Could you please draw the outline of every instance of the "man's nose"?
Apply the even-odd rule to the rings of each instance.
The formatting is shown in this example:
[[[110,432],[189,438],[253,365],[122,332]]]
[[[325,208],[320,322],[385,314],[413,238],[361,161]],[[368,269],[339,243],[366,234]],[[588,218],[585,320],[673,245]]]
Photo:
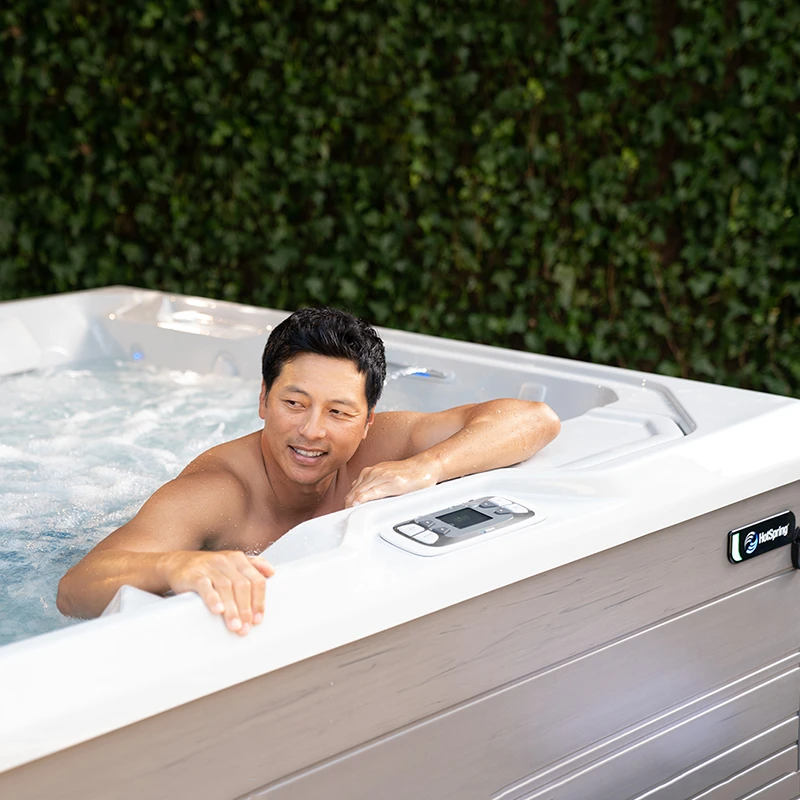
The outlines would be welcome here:
[[[321,439],[326,436],[325,422],[324,415],[321,411],[309,410],[303,421],[300,430],[301,435],[308,440]]]

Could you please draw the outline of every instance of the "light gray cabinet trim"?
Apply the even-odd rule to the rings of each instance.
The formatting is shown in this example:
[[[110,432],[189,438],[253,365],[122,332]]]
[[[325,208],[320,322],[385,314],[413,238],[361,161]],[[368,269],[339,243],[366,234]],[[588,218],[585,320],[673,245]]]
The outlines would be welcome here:
[[[694,800],[737,800],[740,796],[796,771],[798,754],[796,745],[774,753],[788,740],[796,739],[798,732],[798,722],[794,717],[757,736],[747,740],[703,763],[663,785],[636,797],[635,800],[685,800],[690,797]],[[753,767],[749,766],[766,754],[772,754]]]
[[[798,746],[794,745],[779,752],[707,790],[691,798],[691,800],[740,800],[744,795],[762,788],[780,776],[784,777],[797,775],[799,753]]]
[[[462,730],[491,731],[494,764],[508,763],[510,755],[519,752],[518,764],[528,764],[527,776],[493,796],[500,800],[511,800],[541,784],[549,783],[626,745],[724,698],[757,685],[798,662],[799,653],[790,651],[797,638],[791,610],[795,587],[791,576],[779,575],[718,601],[694,610],[556,668],[506,688],[495,700],[488,696],[469,706],[460,717]],[[789,651],[789,655],[753,674],[746,671],[763,659],[778,657]],[[501,747],[492,723],[492,715],[501,723],[504,736],[509,740]],[[731,635],[731,619],[740,629],[753,632],[745,639]],[[535,715],[520,714],[520,708],[536,708]],[[497,711],[480,711],[491,702]]]
[[[495,710],[487,716],[464,719],[458,712],[372,744],[252,795],[253,800],[299,800],[324,796],[329,787],[336,787],[335,795],[354,800],[399,800],[412,797],[459,798],[486,798],[492,778],[512,766],[515,754],[534,755],[549,736],[546,726],[519,746],[517,730],[503,724],[505,713],[521,718],[529,712],[535,718],[536,706],[519,699],[515,713],[510,706]],[[513,793],[515,800],[624,800],[672,778],[688,764],[698,764],[763,730],[764,734],[750,741],[748,750],[738,755],[752,763],[798,740],[797,716],[777,724],[800,695],[800,669],[795,668],[767,682],[748,689],[648,737],[618,743],[618,751],[545,787]],[[705,774],[686,776],[681,788],[663,787],[663,800],[681,800],[728,776],[739,767],[724,762],[709,765]],[[511,796],[502,790],[491,797]]]
[[[796,669],[760,687],[713,707],[558,783],[519,797],[518,800],[621,800],[631,798],[677,774],[688,764],[697,764],[751,736],[752,732],[769,727],[796,706],[800,688],[800,669]],[[789,720],[792,739],[797,742],[797,714]]]
[[[756,791],[741,798],[740,800],[797,800],[800,795],[800,773],[796,773],[780,779]]]

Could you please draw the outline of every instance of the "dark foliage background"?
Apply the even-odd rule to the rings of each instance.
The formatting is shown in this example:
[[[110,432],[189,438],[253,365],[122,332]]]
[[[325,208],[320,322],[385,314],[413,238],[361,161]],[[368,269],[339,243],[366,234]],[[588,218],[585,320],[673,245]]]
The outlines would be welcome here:
[[[269,2],[265,0],[125,0],[7,0],[0,13],[0,299],[123,283],[287,308],[318,301],[346,306],[379,324],[800,396],[800,202],[800,4],[773,0],[710,3],[699,0],[498,0]]]

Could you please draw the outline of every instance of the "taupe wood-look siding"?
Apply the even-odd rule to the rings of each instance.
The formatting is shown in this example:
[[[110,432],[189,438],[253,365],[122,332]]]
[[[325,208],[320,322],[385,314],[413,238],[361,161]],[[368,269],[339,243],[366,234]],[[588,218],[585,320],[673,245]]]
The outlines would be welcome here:
[[[313,770],[252,796],[266,800],[299,800],[326,796],[327,787],[336,786],[338,796],[353,800],[376,798],[451,798],[488,796],[475,791],[487,773],[497,775],[524,768],[526,760],[546,746],[549,731],[545,726],[519,741],[513,726],[504,727],[504,715],[509,714],[513,721],[525,715],[529,707],[521,701],[514,710],[485,702],[482,714],[466,722],[457,712],[327,763],[324,769]],[[758,732],[774,728],[749,745],[745,755],[751,764],[798,740],[798,718],[784,719],[800,697],[800,669],[796,668],[768,682],[739,693],[644,738],[617,740],[618,750],[562,778],[535,789],[492,795],[513,800],[625,800],[652,789]],[[684,800],[733,774],[737,769],[719,762],[682,779],[680,787],[663,787],[657,800]]]
[[[737,800],[782,778],[792,778],[796,781],[800,780],[798,769],[798,745],[780,749],[780,742],[792,738],[798,721],[789,720],[752,740],[748,740],[663,786],[638,796],[635,800],[665,800],[669,798],[700,800]],[[698,794],[694,794],[699,779],[706,785],[713,786]],[[759,753],[771,754],[751,767]]]
[[[740,800],[798,800],[800,797],[800,772],[793,775],[787,776],[765,787],[739,799]]]

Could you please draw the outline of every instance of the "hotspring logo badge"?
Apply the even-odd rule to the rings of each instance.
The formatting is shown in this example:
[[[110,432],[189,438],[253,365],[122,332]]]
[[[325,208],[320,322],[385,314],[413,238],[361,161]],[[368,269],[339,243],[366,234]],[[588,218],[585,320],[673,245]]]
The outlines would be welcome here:
[[[790,532],[788,524],[758,534],[758,543],[760,544],[771,541],[781,536],[788,536]]]
[[[759,537],[757,533],[752,531],[747,534],[744,541],[744,545],[745,553],[749,555],[753,553],[757,547],[759,543]]]
[[[737,563],[762,554],[778,547],[789,544],[792,540],[795,529],[795,515],[788,510],[776,515],[728,532],[728,557],[731,562]]]

